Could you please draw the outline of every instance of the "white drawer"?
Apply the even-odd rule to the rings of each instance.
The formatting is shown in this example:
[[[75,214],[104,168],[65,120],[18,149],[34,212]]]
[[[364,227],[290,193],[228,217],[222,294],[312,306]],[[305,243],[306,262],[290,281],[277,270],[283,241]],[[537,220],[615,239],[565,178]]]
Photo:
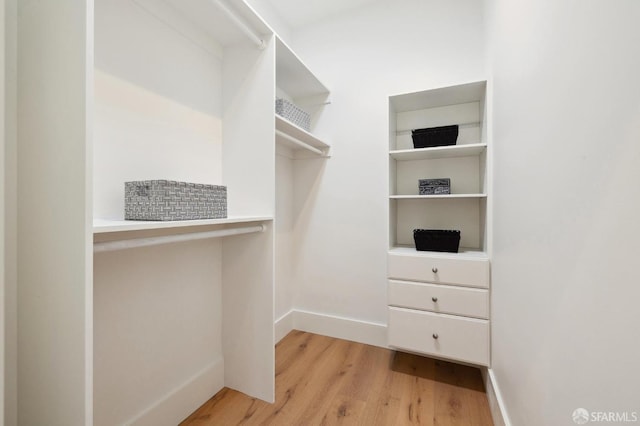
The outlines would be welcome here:
[[[399,253],[389,252],[388,257],[388,274],[389,278],[438,283],[476,287],[488,288],[490,280],[488,258],[456,258],[443,255],[432,255],[420,253]]]
[[[489,294],[487,289],[456,287],[416,282],[389,280],[388,295],[388,304],[394,306],[426,310],[435,312],[489,319]]]
[[[448,315],[393,307],[389,307],[388,338],[389,346],[396,348],[473,364],[489,366],[489,322],[485,320],[452,316]]]

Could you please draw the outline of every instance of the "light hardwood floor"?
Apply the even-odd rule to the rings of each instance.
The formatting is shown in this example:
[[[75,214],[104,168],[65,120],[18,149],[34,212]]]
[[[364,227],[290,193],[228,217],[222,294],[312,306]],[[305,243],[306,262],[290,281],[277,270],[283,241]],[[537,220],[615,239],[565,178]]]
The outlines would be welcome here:
[[[184,421],[181,425],[281,425],[285,426],[334,425],[392,426],[413,424],[438,426],[453,425],[476,426],[493,425],[479,369],[362,344],[294,330],[276,345],[276,403],[270,404],[227,388],[220,391]]]

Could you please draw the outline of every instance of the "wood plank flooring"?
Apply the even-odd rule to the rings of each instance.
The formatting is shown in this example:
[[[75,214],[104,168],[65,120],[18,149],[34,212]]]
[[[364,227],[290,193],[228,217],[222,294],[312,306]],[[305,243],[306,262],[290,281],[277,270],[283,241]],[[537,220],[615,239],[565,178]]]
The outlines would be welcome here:
[[[493,425],[479,369],[362,344],[293,330],[276,347],[276,403],[270,404],[227,388],[220,391],[184,421],[180,425],[275,425],[290,426],[323,425],[359,425],[368,426],[381,425],[480,426]]]

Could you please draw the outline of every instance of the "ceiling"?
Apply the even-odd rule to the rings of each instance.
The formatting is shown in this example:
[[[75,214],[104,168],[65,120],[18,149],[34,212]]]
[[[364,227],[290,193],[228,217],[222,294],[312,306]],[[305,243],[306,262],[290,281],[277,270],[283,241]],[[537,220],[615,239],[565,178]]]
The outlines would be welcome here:
[[[379,0],[307,0],[303,1],[297,0],[266,0],[291,29],[295,29],[353,9],[356,9]]]

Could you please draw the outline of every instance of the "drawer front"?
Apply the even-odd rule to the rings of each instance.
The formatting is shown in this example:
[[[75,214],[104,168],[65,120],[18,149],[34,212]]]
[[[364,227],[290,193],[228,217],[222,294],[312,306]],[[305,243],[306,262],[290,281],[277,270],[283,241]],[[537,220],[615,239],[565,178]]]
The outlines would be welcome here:
[[[487,289],[456,287],[416,282],[389,280],[388,295],[388,303],[393,306],[426,310],[434,312],[489,319],[489,294]]]
[[[458,317],[453,316],[393,307],[389,307],[388,340],[389,346],[396,348],[473,364],[489,366],[489,322],[486,320]]]
[[[430,282],[440,284],[462,285],[467,286],[485,288],[489,288],[489,261],[485,259],[460,259],[423,255],[412,255],[388,253],[388,274],[389,278]]]

